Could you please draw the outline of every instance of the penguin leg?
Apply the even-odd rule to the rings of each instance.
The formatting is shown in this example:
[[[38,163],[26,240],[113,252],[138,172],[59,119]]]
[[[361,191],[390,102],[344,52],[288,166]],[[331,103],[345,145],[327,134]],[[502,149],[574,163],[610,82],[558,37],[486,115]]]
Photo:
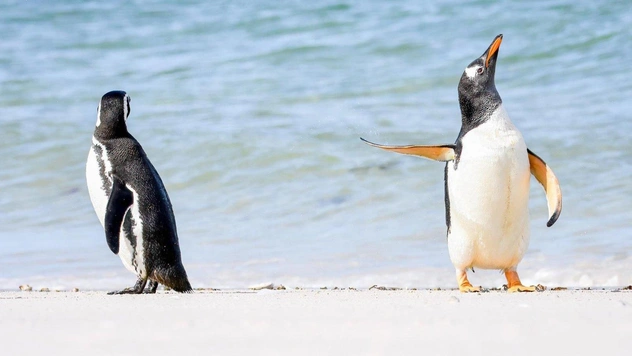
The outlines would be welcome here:
[[[126,288],[122,290],[109,292],[106,294],[110,295],[131,294],[139,294],[143,293],[143,291],[147,282],[147,278],[139,278],[136,283],[133,287]]]
[[[146,294],[155,294],[159,283],[156,281],[150,279],[147,286],[146,290],[143,292]]]
[[[505,276],[507,280],[508,284],[507,285],[508,289],[507,289],[509,293],[518,292],[529,292],[542,291],[547,288],[541,285],[533,286],[529,286],[529,287],[522,285],[516,270],[514,269],[505,270]]]
[[[469,281],[467,277],[467,273],[466,270],[460,269],[456,269],[456,273],[457,281],[459,286],[459,290],[464,293],[471,292],[481,292],[481,287],[474,287]]]

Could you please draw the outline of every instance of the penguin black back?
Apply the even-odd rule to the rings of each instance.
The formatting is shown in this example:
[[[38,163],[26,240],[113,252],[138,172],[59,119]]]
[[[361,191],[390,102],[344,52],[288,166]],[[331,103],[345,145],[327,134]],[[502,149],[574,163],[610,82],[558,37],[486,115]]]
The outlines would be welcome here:
[[[139,277],[135,286],[115,293],[141,293],[144,289],[146,282],[150,282],[149,292],[155,292],[158,282],[182,293],[191,289],[181,258],[175,219],[171,203],[161,178],[147,156],[139,142],[127,131],[126,120],[130,112],[130,97],[123,91],[112,91],[103,96],[99,105],[97,123],[94,133],[92,149],[88,158],[87,171],[88,185],[92,202],[96,212],[105,229],[107,243],[113,253],[118,254],[126,267]]]

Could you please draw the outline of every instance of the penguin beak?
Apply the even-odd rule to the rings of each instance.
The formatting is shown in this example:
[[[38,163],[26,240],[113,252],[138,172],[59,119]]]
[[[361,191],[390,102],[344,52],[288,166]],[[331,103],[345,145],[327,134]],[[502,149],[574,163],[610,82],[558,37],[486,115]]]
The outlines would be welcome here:
[[[485,67],[488,68],[489,66],[490,59],[494,58],[498,55],[498,50],[502,41],[503,35],[499,34],[494,40],[490,46],[487,50],[485,54],[486,54],[485,63]]]

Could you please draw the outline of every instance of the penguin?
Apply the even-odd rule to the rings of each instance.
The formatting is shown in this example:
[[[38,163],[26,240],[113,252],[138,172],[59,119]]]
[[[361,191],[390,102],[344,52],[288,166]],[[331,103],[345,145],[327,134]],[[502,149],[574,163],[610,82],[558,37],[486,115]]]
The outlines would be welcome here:
[[[137,283],[132,287],[107,294],[128,294],[155,293],[159,283],[179,292],[188,292],[192,291],[185,269],[181,261],[181,252],[179,246],[175,219],[170,200],[161,178],[149,160],[141,145],[127,130],[126,121],[130,113],[130,98],[125,91],[112,91],[103,95],[97,109],[97,120],[86,166],[86,177],[91,202],[98,218],[105,231],[107,245],[113,253],[119,255],[125,267],[137,276]]]
[[[475,268],[500,270],[505,273],[508,292],[528,292],[544,290],[543,286],[523,286],[516,270],[528,247],[530,236],[528,203],[531,173],[543,187],[546,195],[549,214],[547,226],[552,226],[560,216],[562,205],[562,194],[558,179],[548,165],[527,147],[523,136],[510,119],[495,85],[495,72],[499,49],[503,38],[501,33],[493,41],[484,53],[465,68],[458,85],[458,94],[461,113],[461,129],[454,144],[427,146],[391,146],[376,144],[360,138],[369,145],[397,153],[419,156],[432,160],[446,162],[444,173],[445,208],[449,257],[456,270],[456,277],[460,292],[480,292],[482,288],[473,286],[468,280],[467,271]]]

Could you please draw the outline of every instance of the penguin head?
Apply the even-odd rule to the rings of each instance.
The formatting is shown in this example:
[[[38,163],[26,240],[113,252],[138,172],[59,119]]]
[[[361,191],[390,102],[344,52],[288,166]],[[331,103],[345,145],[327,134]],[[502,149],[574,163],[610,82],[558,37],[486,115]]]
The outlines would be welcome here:
[[[131,109],[130,105],[131,99],[125,91],[111,91],[103,95],[97,109],[97,119],[95,131],[103,134],[110,135],[122,134],[127,132],[126,124],[126,120],[130,113]]]
[[[469,64],[464,71],[459,84],[459,90],[461,93],[461,89],[466,89],[469,91],[481,92],[486,90],[491,91],[496,91],[494,78],[497,59],[499,48],[502,41],[503,35],[499,34],[493,41],[484,53]]]
[[[464,71],[461,77],[458,88],[459,96],[463,117],[475,115],[480,109],[495,109],[496,105],[492,104],[501,102],[500,96],[495,86],[495,71],[499,48],[502,41],[503,35],[499,34],[492,42],[484,53],[469,64]],[[478,119],[475,117],[469,117],[472,119]]]

